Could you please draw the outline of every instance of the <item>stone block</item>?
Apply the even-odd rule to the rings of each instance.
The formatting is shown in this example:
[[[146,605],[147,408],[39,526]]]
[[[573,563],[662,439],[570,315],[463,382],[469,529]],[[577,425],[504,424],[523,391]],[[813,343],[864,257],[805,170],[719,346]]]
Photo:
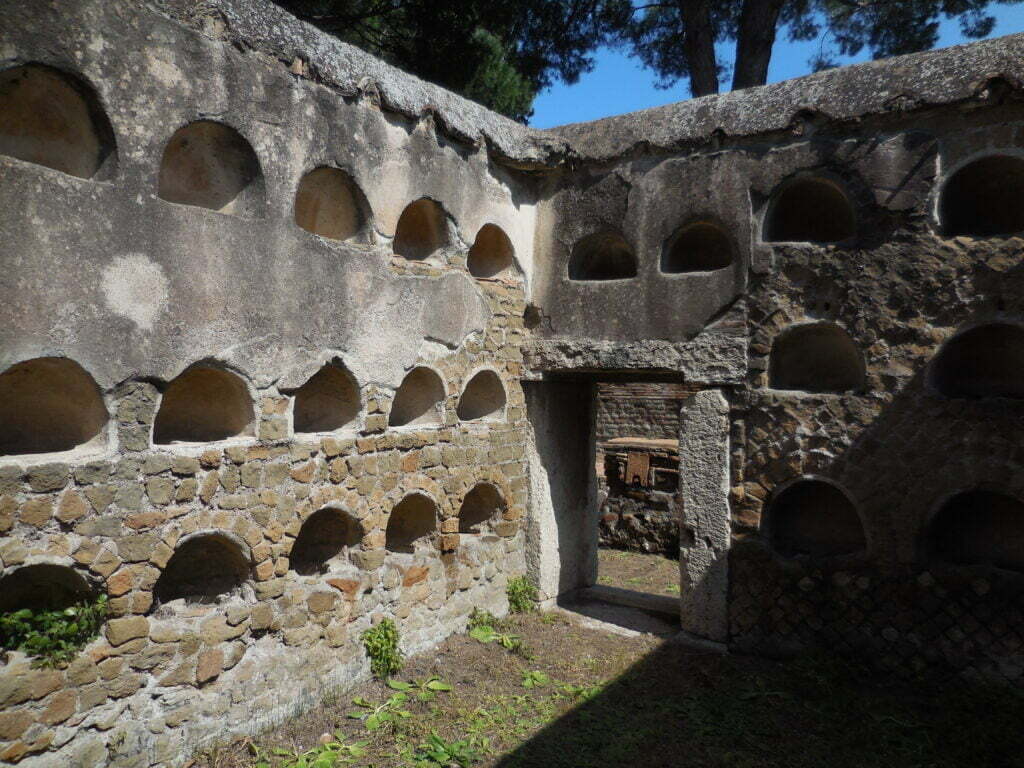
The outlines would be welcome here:
[[[370,571],[375,570],[383,564],[387,553],[382,549],[372,549],[368,550],[354,552],[351,556],[354,563],[362,569]]]
[[[195,476],[200,470],[200,459],[184,456],[176,456],[173,460],[171,467],[173,474],[181,476]]]
[[[63,494],[59,503],[56,518],[63,523],[71,523],[85,516],[89,512],[89,507],[82,495],[76,490],[72,489]],[[0,532],[3,528],[2,520],[3,516],[3,500],[0,498]]]
[[[133,639],[147,637],[149,630],[149,622],[147,618],[140,616],[133,616],[109,620],[106,625],[105,634],[108,641],[111,645],[116,647]]]
[[[169,471],[175,458],[168,454],[162,453],[151,453],[145,459],[142,465],[142,473],[146,475],[154,475]]]
[[[215,679],[221,674],[224,666],[224,656],[222,651],[218,648],[214,648],[203,651],[199,654],[196,667],[196,682],[201,685]]]
[[[53,511],[53,499],[48,496],[43,497],[34,497],[29,499],[23,503],[19,514],[19,518],[22,524],[29,525],[40,528],[45,526],[50,521]]]
[[[38,493],[60,490],[67,484],[70,478],[70,471],[68,465],[61,463],[49,463],[29,468],[27,477],[30,488]]]

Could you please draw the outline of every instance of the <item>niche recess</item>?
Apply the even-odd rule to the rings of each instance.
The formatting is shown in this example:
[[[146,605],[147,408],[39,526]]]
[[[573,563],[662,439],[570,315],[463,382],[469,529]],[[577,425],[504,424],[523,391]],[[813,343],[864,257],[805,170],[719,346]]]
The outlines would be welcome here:
[[[956,495],[946,502],[933,518],[928,534],[928,544],[931,555],[955,564],[989,564],[1009,570],[1024,571],[1024,503],[1010,496],[986,490],[976,489]]]
[[[410,260],[424,260],[432,256],[439,250],[448,245],[447,220],[443,208],[435,201],[428,198],[421,198],[407,206],[401,215],[397,224],[393,247],[395,254]]]
[[[425,544],[436,531],[437,508],[433,500],[422,494],[414,493],[407,496],[392,509],[387,525],[385,547],[390,552],[414,553],[417,545]]]
[[[389,426],[428,425],[441,423],[441,410],[445,397],[444,385],[439,375],[429,368],[417,367],[408,373],[396,393],[389,416]]]
[[[253,434],[254,424],[253,404],[246,385],[237,375],[221,369],[203,366],[193,366],[171,381],[164,392],[154,424],[153,441],[157,444],[169,444],[179,442],[211,442],[238,436]]]
[[[502,228],[493,224],[485,224],[478,232],[474,242],[468,254],[467,266],[471,275],[478,278],[501,278],[509,276],[512,272],[514,263],[514,249],[510,240]]]
[[[663,251],[660,268],[663,273],[673,274],[712,271],[725,268],[731,265],[734,259],[734,247],[728,235],[717,224],[702,221],[686,225],[670,240]]]
[[[0,72],[0,153],[82,178],[110,178],[115,171],[116,158],[114,133],[94,90],[79,78],[40,64],[28,64]]]
[[[94,380],[80,365],[66,358],[38,358],[13,365],[0,375],[0,455],[30,454],[67,451],[80,446],[99,447],[103,440],[102,433],[108,418],[100,390]]]
[[[459,512],[459,534],[479,534],[486,531],[490,525],[499,520],[506,507],[505,501],[499,491],[489,483],[479,483],[466,495]]]
[[[780,333],[774,340],[770,354],[769,369],[770,386],[775,389],[825,393],[834,393],[863,390],[865,383],[865,366],[861,352],[845,330],[833,323],[821,322],[794,326]]]
[[[1006,323],[995,323],[976,327],[957,335],[945,344],[935,359],[932,369],[932,384],[942,394],[948,397],[965,398],[1000,397],[1024,399],[1024,328]]]
[[[250,577],[250,564],[241,546],[229,536],[219,533],[204,533],[192,537],[179,544],[157,581],[153,591],[157,605],[184,598],[187,602],[214,602],[216,598],[232,593],[240,588]]]
[[[568,266],[569,279],[577,281],[603,281],[627,279],[637,276],[637,261],[632,249],[620,234],[609,232],[601,232],[589,235],[578,241],[573,247]]]
[[[49,564],[35,564],[18,568],[0,580],[0,614],[28,608],[35,610],[60,610],[94,597],[94,591],[81,574],[69,567]]]
[[[947,235],[990,236],[1009,235],[1024,231],[1024,158],[1007,155],[991,155],[972,162],[959,169],[946,182],[940,195],[939,212],[943,232]]]
[[[861,521],[853,504],[843,491],[830,483],[821,480],[807,479],[798,481],[788,486],[773,499],[768,510],[769,529],[772,546],[778,553],[791,557],[796,555],[827,556],[853,553],[866,550],[866,539]]]
[[[158,196],[169,202],[200,207],[243,217],[256,217],[262,214],[265,204],[265,191],[259,161],[252,147],[235,129],[218,122],[200,120],[189,124],[176,131],[165,148],[160,167]]]
[[[361,411],[359,389],[353,376],[345,369],[336,365],[325,365],[294,393],[294,432],[299,433],[314,433],[329,432],[354,425]]]
[[[783,183],[773,195],[766,213],[764,228],[764,240],[768,242],[797,242],[830,243],[841,242],[856,235],[856,216],[854,208],[844,189],[830,179],[814,176],[802,176]]]
[[[327,572],[332,561],[360,544],[363,533],[361,524],[345,511],[329,507],[317,511],[304,522],[293,545],[290,556],[290,567],[301,575],[313,575]]]
[[[460,398],[457,408],[457,416],[461,421],[480,420],[499,420],[503,418],[506,401],[506,394],[500,378],[493,370],[483,370],[474,375],[465,388]]]
[[[306,174],[299,184],[295,204],[295,221],[298,226],[308,231],[330,239],[341,240],[357,237],[364,231],[368,217],[366,213],[368,206],[361,191],[348,174],[336,168],[319,167]]]

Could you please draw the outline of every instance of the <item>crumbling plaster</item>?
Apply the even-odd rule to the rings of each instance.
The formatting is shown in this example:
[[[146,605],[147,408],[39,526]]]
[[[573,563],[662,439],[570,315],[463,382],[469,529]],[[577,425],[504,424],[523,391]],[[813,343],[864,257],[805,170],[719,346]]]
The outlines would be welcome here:
[[[182,764],[198,745],[271,726],[367,673],[358,633],[382,615],[398,620],[406,652],[427,649],[464,625],[474,606],[503,612],[507,579],[526,572],[549,604],[596,580],[597,508],[594,478],[594,381],[613,377],[673,380],[702,389],[682,411],[684,537],[682,618],[689,632],[742,648],[793,650],[828,642],[807,594],[875,604],[843,642],[911,670],[941,658],[969,665],[986,629],[962,625],[967,643],[933,636],[929,659],[915,649],[915,599],[900,603],[909,583],[929,600],[943,590],[968,616],[983,585],[991,610],[1021,594],[1016,574],[924,568],[920,533],[938,503],[972,482],[1020,496],[1020,403],[1000,399],[963,404],[932,392],[923,373],[938,346],[966,326],[1020,315],[1020,240],[943,239],[935,214],[939,184],[967,158],[1024,147],[1024,35],[863,66],[546,132],[533,131],[377,61],[258,0],[80,0],[22,5],[0,0],[2,67],[38,61],[87,79],[116,135],[116,160],[90,181],[0,155],[0,369],[39,356],[72,357],[99,382],[110,417],[105,448],[0,459],[0,577],[34,561],[72,565],[110,593],[116,616],[91,647],[117,685],[96,682],[93,656],[43,679],[22,655],[0,670],[0,704],[31,722],[1,753],[33,766]],[[167,202],[156,196],[164,147],[176,130],[197,119],[224,122],[248,141],[260,163],[262,202],[240,217]],[[784,558],[768,548],[761,516],[773,490],[808,475],[843,483],[864,522],[871,551],[837,563]],[[253,400],[254,435],[154,450],[150,433],[165,384],[198,360],[235,371]],[[843,394],[775,392],[766,381],[771,341],[788,326],[814,320],[840,323],[865,353],[865,391]],[[153,586],[178,544],[201,529],[237,536],[253,566],[253,585],[193,615],[153,613]],[[857,214],[857,235],[840,244],[763,243],[763,219],[777,186],[803,173],[821,173],[843,188]],[[371,230],[348,242],[329,241],[295,226],[293,204],[302,175],[323,164],[347,171],[371,208]],[[343,362],[360,384],[360,423],[333,435],[293,436],[289,393],[332,360]],[[293,573],[288,558],[303,523],[323,507],[343,507],[361,526],[363,539],[332,564],[333,585]],[[676,230],[695,220],[715,220],[735,243],[733,264],[707,273],[661,274],[659,257]],[[566,262],[575,243],[597,230],[617,230],[637,257],[637,277],[618,282],[570,282]],[[406,205],[426,196],[444,207],[450,243],[426,264],[393,257],[390,239]],[[397,430],[386,427],[393,391],[416,364],[435,368],[447,388],[438,425]],[[411,493],[435,501],[437,529],[415,555],[386,551],[390,510]],[[485,222],[499,224],[513,243],[518,271],[504,280],[473,280],[466,270],[465,253]],[[456,416],[460,385],[483,367],[501,375],[508,399],[504,420],[465,426]],[[502,502],[479,539],[458,535],[460,501],[480,481],[494,485]],[[989,644],[1000,674],[1024,669],[1018,656]],[[70,693],[76,711],[54,729],[49,707]]]

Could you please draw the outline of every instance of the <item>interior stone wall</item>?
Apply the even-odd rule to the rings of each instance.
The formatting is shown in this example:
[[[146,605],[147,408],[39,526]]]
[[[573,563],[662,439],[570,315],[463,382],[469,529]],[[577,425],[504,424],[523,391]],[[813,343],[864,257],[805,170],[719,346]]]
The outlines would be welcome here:
[[[687,631],[759,653],[842,647],[903,672],[936,667],[1017,682],[1023,673],[1020,575],[1013,562],[960,564],[939,558],[927,535],[938,508],[961,492],[981,489],[1021,499],[1021,405],[1013,371],[977,377],[958,392],[937,390],[936,355],[954,334],[991,323],[1016,326],[1022,313],[1020,232],[961,234],[950,220],[1017,215],[1024,185],[1013,161],[1024,149],[1024,36],[844,70],[542,134],[388,67],[257,0],[143,0],[128,4],[72,0],[6,13],[0,36],[1,76],[44,85],[5,135],[0,163],[0,379],[6,397],[25,391],[10,376],[72,360],[85,372],[71,399],[85,410],[68,451],[0,456],[0,578],[40,565],[60,567],[111,599],[112,615],[100,636],[67,667],[38,670],[18,651],[0,661],[0,761],[38,766],[177,765],[211,742],[268,727],[368,674],[358,634],[380,618],[395,618],[407,652],[427,649],[464,625],[474,606],[503,613],[507,578],[527,573],[549,603],[595,581],[597,532],[595,383],[636,377],[701,389],[690,417],[700,425],[682,445],[684,615]],[[154,422],[177,377],[198,364],[231,375],[233,396],[251,404],[231,413],[240,433],[207,442],[154,445]],[[239,584],[216,601],[157,604],[155,587],[174,555],[213,535]],[[345,368],[358,392],[357,417],[328,433],[295,434],[295,397],[324,364]],[[859,550],[799,553],[779,544],[773,517],[808,479],[826,486],[840,509],[801,508],[789,525],[810,538],[836,520],[862,531]],[[290,559],[304,523],[325,508],[347,516],[358,535],[317,573],[298,573]],[[939,194],[962,167],[993,154],[984,174],[1021,193],[965,215],[985,185],[964,186],[952,218]],[[408,553],[386,547],[392,512],[409,494],[431,500],[435,526]],[[37,113],[52,108],[69,119],[69,137],[93,121],[92,135],[63,159],[39,149]],[[402,383],[412,370],[444,393],[405,426],[388,426]],[[323,218],[309,206],[307,175],[325,166],[345,174],[341,213]],[[460,395],[483,370],[499,377],[506,402],[489,389],[485,419],[459,419]],[[499,500],[480,534],[458,532],[464,496],[484,482]],[[848,228],[833,244],[773,241],[805,220]],[[27,408],[0,408],[0,416],[15,425],[59,400],[37,392]],[[981,345],[985,366],[1018,359],[1011,342]],[[468,257],[491,242],[501,251],[474,269]],[[0,446],[47,444],[4,434]],[[191,183],[204,188],[203,200],[181,201]]]
[[[396,620],[405,653],[423,651],[464,626],[473,608],[507,612],[506,581],[526,571],[524,519],[528,482],[521,354],[533,232],[530,183],[490,161],[484,134],[511,151],[528,131],[496,116],[480,115],[473,136],[460,135],[442,114],[404,104],[381,108],[388,90],[432,99],[432,87],[389,69],[378,90],[363,95],[328,77],[340,61],[331,41],[271,6],[258,4],[245,21],[290,30],[293,50],[320,54],[321,72],[231,43],[225,21],[240,11],[143,2],[122,6],[78,0],[58,6],[40,4],[4,15],[1,71],[22,73],[39,62],[56,82],[36,108],[66,110],[67,93],[85,93],[89,108],[109,122],[111,151],[96,174],[83,160],[72,168],[52,167],[54,154],[10,140],[0,154],[0,378],[3,424],[42,432],[80,418],[84,426],[57,436],[76,447],[43,454],[48,444],[5,434],[0,462],[0,592],[17,573],[68,574],[109,599],[111,614],[100,635],[67,666],[39,669],[20,651],[0,659],[0,762],[40,766],[177,766],[206,746],[269,727],[369,675],[360,633],[385,617]],[[175,555],[214,540],[200,561],[178,573],[210,574],[230,560],[233,588],[202,600],[175,599],[159,582]],[[326,366],[345,372],[311,391],[311,409],[330,407],[330,381],[347,381],[345,423],[320,433],[295,433],[295,407],[307,381]],[[290,557],[307,520],[344,514],[355,535],[318,570]],[[422,423],[388,426],[401,383],[413,369],[429,370],[444,392]],[[408,553],[387,548],[387,531],[396,507],[411,494],[429,499],[428,533]],[[436,231],[422,258],[404,258],[395,240],[430,241],[416,225],[401,230],[402,210],[425,197],[436,205]],[[348,187],[316,203],[339,213],[318,220],[299,191],[310,170],[336,168]],[[484,225],[502,231],[503,268],[480,278],[470,274],[467,257]],[[167,424],[200,432],[215,415],[228,434],[166,444],[154,425],[176,397],[178,412]],[[459,533],[462,500],[483,483],[496,504],[475,533]],[[460,401],[471,378],[490,371],[485,417],[459,418]],[[75,361],[85,380],[68,403],[58,394],[67,370],[42,361]],[[194,389],[174,389],[196,365],[219,373]],[[169,167],[182,172],[172,194],[162,182]],[[42,371],[28,386],[7,385],[26,371]],[[203,118],[218,129],[180,133]],[[447,114],[475,109],[457,100]],[[206,196],[187,197],[197,183]],[[201,416],[187,412],[202,399]]]

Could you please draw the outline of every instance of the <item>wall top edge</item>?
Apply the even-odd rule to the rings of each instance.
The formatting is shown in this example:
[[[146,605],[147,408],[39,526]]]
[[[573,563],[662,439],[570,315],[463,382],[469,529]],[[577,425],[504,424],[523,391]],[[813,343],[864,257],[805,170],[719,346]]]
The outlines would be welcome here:
[[[840,68],[769,85],[684,101],[589,122],[570,124],[544,131],[525,126],[441,87],[419,79],[301,21],[268,0],[135,0],[140,7],[155,11],[204,36],[275,58],[294,72],[349,97],[368,97],[383,108],[412,120],[432,119],[438,132],[460,142],[485,147],[495,162],[519,170],[539,170],[611,161],[638,151],[674,151],[717,142],[726,137],[749,137],[836,122],[848,122],[871,116],[913,111],[974,100],[981,104],[998,103],[1008,92],[1024,88],[1024,33],[958,46]],[[64,13],[73,14],[75,6],[89,6],[88,0],[66,5]]]

